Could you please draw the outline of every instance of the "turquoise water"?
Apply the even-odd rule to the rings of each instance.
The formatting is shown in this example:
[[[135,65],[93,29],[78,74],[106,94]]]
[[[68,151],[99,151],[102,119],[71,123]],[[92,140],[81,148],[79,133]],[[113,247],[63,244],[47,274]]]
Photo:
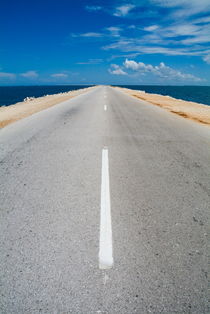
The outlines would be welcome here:
[[[153,93],[157,94],[166,95],[179,99],[196,102],[199,103],[203,104],[210,105],[210,86],[165,86],[133,85],[121,85],[121,87],[129,88],[131,89],[138,90],[142,90],[148,93]]]

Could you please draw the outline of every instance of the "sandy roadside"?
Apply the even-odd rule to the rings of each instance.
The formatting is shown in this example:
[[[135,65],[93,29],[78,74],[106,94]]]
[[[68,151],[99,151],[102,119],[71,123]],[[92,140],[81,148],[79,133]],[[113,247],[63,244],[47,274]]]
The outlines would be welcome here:
[[[133,90],[125,88],[115,87],[130,95],[153,104],[161,107],[171,112],[181,116],[185,118],[187,118],[206,125],[210,125],[210,106],[193,102],[186,101],[177,99],[167,96],[162,96],[162,95],[146,93],[142,91]]]
[[[0,128],[2,128],[9,124],[38,112],[53,106],[57,104],[70,99],[74,97],[84,93],[96,87],[88,87],[90,88],[85,88],[73,91],[51,95],[35,98],[32,100],[25,101],[17,103],[13,105],[0,107]]]

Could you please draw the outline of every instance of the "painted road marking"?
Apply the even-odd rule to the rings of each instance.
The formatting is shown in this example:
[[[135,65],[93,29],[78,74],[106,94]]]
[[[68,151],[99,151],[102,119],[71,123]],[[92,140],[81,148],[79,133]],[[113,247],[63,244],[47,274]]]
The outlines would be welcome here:
[[[100,228],[100,237],[99,260],[99,269],[110,269],[113,265],[112,239],[111,214],[110,191],[109,180],[109,168],[108,149],[104,148],[102,151],[102,164],[101,187],[101,195]]]
[[[107,111],[107,105],[104,105],[104,111]]]

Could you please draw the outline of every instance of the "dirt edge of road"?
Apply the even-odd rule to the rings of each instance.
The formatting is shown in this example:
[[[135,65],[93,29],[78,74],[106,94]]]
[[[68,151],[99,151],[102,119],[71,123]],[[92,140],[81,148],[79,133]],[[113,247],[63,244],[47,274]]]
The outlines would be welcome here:
[[[53,106],[70,99],[79,95],[83,94],[92,89],[96,87],[94,86],[92,87],[84,88],[63,93],[54,94],[36,98],[29,98],[25,101],[17,103],[13,105],[0,107],[0,128],[2,128],[12,123],[38,112]]]
[[[183,100],[157,94],[154,94],[146,93],[143,91],[133,90],[125,88],[118,87],[114,87],[134,97],[148,102],[168,110],[169,111],[182,117],[210,126],[210,106],[193,102]]]

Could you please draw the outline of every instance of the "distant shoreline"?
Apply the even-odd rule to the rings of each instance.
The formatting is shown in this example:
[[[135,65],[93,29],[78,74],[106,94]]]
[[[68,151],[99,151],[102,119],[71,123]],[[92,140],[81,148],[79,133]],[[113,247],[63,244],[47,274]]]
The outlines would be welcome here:
[[[158,94],[147,93],[143,91],[119,87],[114,87],[117,88],[126,93],[134,97],[148,102],[163,108],[173,113],[188,119],[210,126],[210,106],[208,105],[203,104],[174,98],[170,96],[165,96]]]

